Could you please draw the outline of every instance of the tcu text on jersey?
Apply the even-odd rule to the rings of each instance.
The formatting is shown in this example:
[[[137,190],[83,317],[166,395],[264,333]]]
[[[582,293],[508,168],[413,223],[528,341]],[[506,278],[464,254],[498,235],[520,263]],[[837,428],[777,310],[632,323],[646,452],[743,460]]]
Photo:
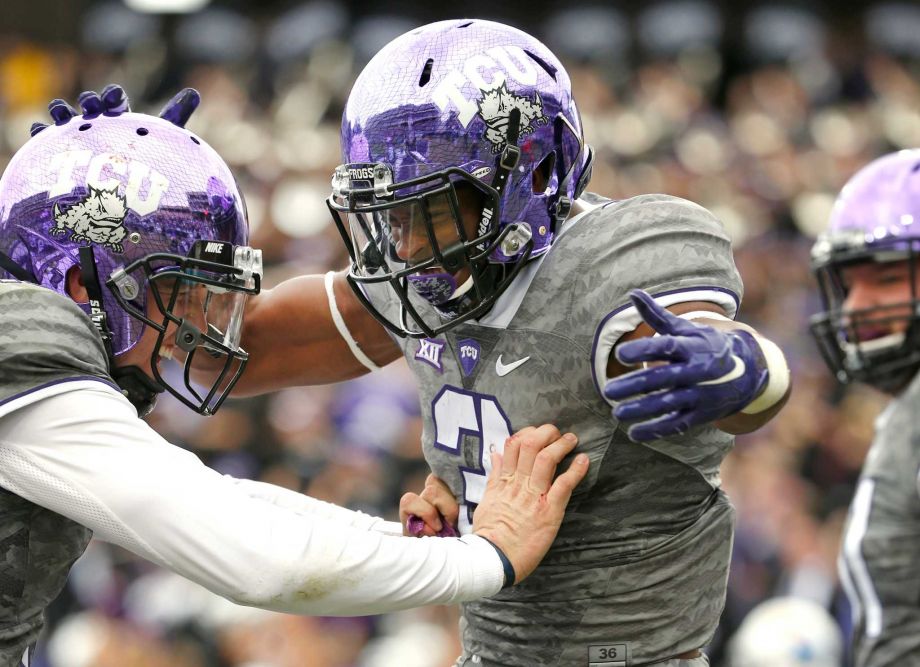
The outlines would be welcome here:
[[[474,362],[478,360],[479,351],[478,347],[469,344],[465,344],[460,346],[461,361],[466,360],[474,361]]]
[[[142,216],[151,213],[156,210],[162,197],[169,185],[169,180],[162,174],[143,163],[127,159],[122,155],[107,153],[94,154],[89,149],[58,153],[51,158],[52,169],[56,174],[56,182],[50,187],[48,195],[52,198],[71,193],[75,185],[74,170],[86,168],[86,183],[100,190],[110,190],[120,185],[125,185],[124,193],[127,207]]]

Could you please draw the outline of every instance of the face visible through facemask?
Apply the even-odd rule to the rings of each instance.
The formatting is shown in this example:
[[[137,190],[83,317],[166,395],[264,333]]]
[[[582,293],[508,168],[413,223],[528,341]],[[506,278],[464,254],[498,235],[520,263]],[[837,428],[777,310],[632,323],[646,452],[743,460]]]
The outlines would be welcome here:
[[[154,377],[152,366],[156,364],[159,371],[162,359],[175,359],[182,364],[188,354],[176,343],[177,323],[168,321],[164,338],[156,359],[152,359],[159,332],[149,326],[144,328],[143,334],[134,347],[116,358],[116,365],[120,367],[136,366],[149,376]],[[207,289],[203,285],[196,283],[183,283],[179,286],[172,312],[175,317],[186,320],[201,331],[207,331],[206,304],[208,297]],[[165,318],[154,295],[155,289],[164,306],[168,307],[172,292],[175,285],[175,279],[153,280],[148,287],[146,314],[148,318],[155,322],[163,322]]]
[[[906,260],[886,263],[868,262],[846,267],[841,270],[841,276],[846,292],[843,308],[845,313],[855,313],[873,311],[878,314],[871,318],[854,316],[852,321],[857,339],[862,342],[879,339],[893,335],[902,334],[908,329],[912,295],[910,266]]]
[[[433,304],[438,305],[457,297],[469,288],[471,272],[463,245],[476,237],[477,227],[483,204],[482,196],[471,187],[457,185],[456,190],[459,207],[459,221],[446,194],[428,198],[428,214],[430,218],[430,228],[421,204],[413,202],[388,212],[385,220],[395,256],[409,266],[417,266],[435,259],[435,263],[408,277],[409,283],[416,292]],[[437,261],[432,245],[432,235],[443,261]]]

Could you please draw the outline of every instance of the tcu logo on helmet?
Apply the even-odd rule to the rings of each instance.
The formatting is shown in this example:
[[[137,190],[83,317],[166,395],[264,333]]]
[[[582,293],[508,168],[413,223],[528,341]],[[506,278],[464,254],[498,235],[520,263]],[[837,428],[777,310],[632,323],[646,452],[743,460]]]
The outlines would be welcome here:
[[[101,244],[117,252],[123,252],[122,240],[127,236],[123,224],[127,211],[124,198],[119,196],[116,188],[109,190],[99,190],[90,185],[89,193],[86,198],[64,211],[55,203],[53,209],[55,224],[50,231],[51,235],[60,236],[70,229],[72,233],[71,241],[88,241]]]
[[[493,144],[491,150],[493,154],[503,149],[507,140],[507,132],[510,110],[517,108],[520,112],[520,135],[525,136],[533,133],[536,125],[545,125],[548,121],[547,117],[543,115],[543,105],[539,94],[535,92],[533,102],[525,97],[516,95],[508,91],[504,83],[496,89],[486,92],[478,105],[480,113],[488,128],[485,134],[486,139]]]
[[[432,92],[432,99],[443,113],[452,105],[456,108],[461,125],[466,128],[480,109],[476,101],[467,98],[461,90],[468,81],[482,92],[494,90],[505,84],[509,77],[522,85],[531,86],[536,85],[538,78],[537,67],[520,47],[510,45],[492,47],[484,54],[474,55],[467,59],[460,70],[451,70]],[[542,116],[542,106],[537,115]]]
[[[94,154],[89,149],[64,152],[54,155],[51,159],[51,169],[56,172],[56,180],[49,190],[48,196],[52,198],[71,193],[76,185],[75,171],[85,168],[85,181],[87,185],[99,191],[116,191],[119,185],[124,185],[124,202],[127,208],[133,210],[139,215],[143,216],[156,211],[163,195],[169,186],[169,180],[162,174],[143,163],[127,159],[122,155],[108,153]]]

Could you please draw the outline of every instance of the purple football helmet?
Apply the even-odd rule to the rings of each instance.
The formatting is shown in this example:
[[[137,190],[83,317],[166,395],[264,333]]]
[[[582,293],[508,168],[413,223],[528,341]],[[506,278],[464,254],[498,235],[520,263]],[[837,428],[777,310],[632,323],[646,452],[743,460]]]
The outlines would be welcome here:
[[[569,77],[560,62],[540,41],[512,27],[489,21],[464,19],[432,23],[398,37],[378,52],[357,78],[344,110],[341,139],[344,163],[333,174],[333,192],[327,202],[353,261],[348,279],[358,297],[382,323],[399,336],[433,336],[465,320],[484,315],[526,262],[547,252],[573,201],[585,187],[590,174],[591,150],[584,144],[580,118],[572,96]],[[392,322],[366,300],[360,283],[388,283],[403,305],[399,318]],[[426,301],[436,309],[426,319],[417,307]]]
[[[812,317],[811,328],[827,364],[840,382],[862,381],[890,393],[898,392],[920,369],[920,300],[917,293],[918,255],[920,248],[920,150],[903,150],[877,159],[856,173],[841,190],[832,211],[829,229],[819,237],[812,249],[812,268],[820,287],[825,310]],[[855,310],[844,310],[848,289],[841,270],[859,263],[907,262],[911,286],[910,302]],[[887,331],[894,321],[906,321],[906,333],[897,333],[860,340],[860,332],[870,330]]]
[[[202,415],[216,411],[241,374],[248,356],[239,344],[245,298],[260,289],[261,253],[248,247],[248,226],[242,198],[231,171],[215,151],[194,134],[164,119],[137,113],[110,114],[84,115],[40,131],[15,154],[0,180],[0,267],[13,276],[67,295],[67,271],[79,266],[90,300],[81,305],[99,330],[109,354],[111,374],[143,415],[152,408],[157,394],[165,389]],[[153,380],[136,366],[118,368],[111,360],[135,347],[148,326],[158,334],[151,358]],[[184,386],[174,386],[160,375],[156,362],[174,351],[185,356]],[[189,378],[193,360],[201,349],[216,375],[210,390],[193,384]]]

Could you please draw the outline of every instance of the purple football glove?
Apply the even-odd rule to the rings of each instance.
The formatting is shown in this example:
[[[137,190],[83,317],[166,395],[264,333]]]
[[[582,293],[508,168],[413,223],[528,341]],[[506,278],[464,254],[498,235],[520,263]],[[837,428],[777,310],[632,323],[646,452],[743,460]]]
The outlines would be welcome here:
[[[95,91],[84,91],[78,96],[81,112],[77,110],[64,100],[56,99],[49,103],[49,113],[55,125],[64,125],[77,116],[91,119],[100,115],[115,116],[131,111],[129,100],[123,88],[117,84],[109,84],[99,94]],[[192,114],[200,103],[200,94],[195,89],[185,88],[173,97],[160,112],[159,116],[179,127],[184,127]],[[37,122],[31,125],[30,135],[34,136],[49,126],[48,124]]]
[[[411,537],[419,537],[424,529],[425,523],[423,519],[411,513],[407,519],[407,531]],[[442,526],[441,530],[436,533],[436,537],[459,537],[457,530],[441,515]]]
[[[633,441],[649,441],[683,433],[692,427],[721,419],[737,412],[754,400],[765,389],[768,379],[767,365],[760,347],[752,335],[745,331],[726,332],[677,317],[659,305],[644,290],[632,290],[630,299],[644,320],[660,335],[624,342],[616,347],[616,357],[623,364],[631,365],[643,362],[663,362],[667,363],[629,372],[606,383],[603,393],[608,399],[621,402],[613,409],[614,416],[621,421],[633,422],[627,434]]]

